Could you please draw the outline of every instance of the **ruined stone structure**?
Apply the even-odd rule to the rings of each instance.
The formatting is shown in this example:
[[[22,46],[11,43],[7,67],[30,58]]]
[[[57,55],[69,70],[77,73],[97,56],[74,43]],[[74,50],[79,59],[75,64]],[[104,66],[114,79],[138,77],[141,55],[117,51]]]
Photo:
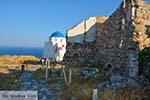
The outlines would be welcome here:
[[[72,65],[83,66],[93,66],[99,65],[107,67],[110,69],[112,73],[119,73],[128,76],[134,77],[138,76],[139,69],[144,70],[144,68],[139,68],[138,63],[138,55],[139,51],[145,48],[150,46],[150,4],[147,3],[142,0],[123,0],[123,1],[114,13],[109,17],[108,18],[104,17],[92,17],[89,19],[83,22],[68,30],[67,34],[68,44],[67,48],[67,52],[65,56],[65,61],[71,62]]]
[[[64,59],[72,65],[75,66],[84,66],[84,65],[88,66],[88,65],[90,66],[95,64],[94,60],[95,54],[95,52],[93,51],[95,47],[97,32],[98,28],[96,24],[98,23],[102,23],[107,19],[109,18],[107,17],[106,17],[102,16],[104,17],[91,17],[88,19],[84,21],[73,27],[67,31],[67,52],[64,58],[66,58]],[[83,63],[87,61],[88,61],[88,63]]]

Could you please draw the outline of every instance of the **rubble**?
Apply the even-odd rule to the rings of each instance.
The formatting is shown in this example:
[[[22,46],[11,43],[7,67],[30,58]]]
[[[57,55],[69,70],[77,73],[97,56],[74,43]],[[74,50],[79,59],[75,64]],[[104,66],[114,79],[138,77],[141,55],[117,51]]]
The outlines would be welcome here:
[[[97,68],[93,68],[85,67],[83,68],[81,68],[78,72],[77,70],[76,75],[81,76],[88,77],[86,78],[90,77],[93,77],[99,72]]]
[[[58,71],[54,68],[52,68],[51,70],[50,68],[51,77],[55,79],[56,78],[58,77],[57,72]]]
[[[119,75],[115,75],[111,76],[111,79],[105,82],[103,82],[97,85],[99,86],[96,87],[103,89],[101,88],[115,89],[120,89],[125,88],[129,86],[136,87],[141,87],[141,85],[133,79],[129,78],[130,77],[126,77]]]

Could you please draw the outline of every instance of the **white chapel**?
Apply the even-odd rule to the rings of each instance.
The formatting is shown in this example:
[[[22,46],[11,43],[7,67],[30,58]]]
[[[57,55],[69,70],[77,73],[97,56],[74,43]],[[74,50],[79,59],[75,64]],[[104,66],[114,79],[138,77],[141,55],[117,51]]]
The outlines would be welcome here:
[[[52,33],[49,38],[49,41],[47,42],[45,42],[45,44],[43,52],[43,58],[47,58],[51,60],[62,61],[65,53],[66,53],[66,39],[64,34],[57,31],[53,33]]]

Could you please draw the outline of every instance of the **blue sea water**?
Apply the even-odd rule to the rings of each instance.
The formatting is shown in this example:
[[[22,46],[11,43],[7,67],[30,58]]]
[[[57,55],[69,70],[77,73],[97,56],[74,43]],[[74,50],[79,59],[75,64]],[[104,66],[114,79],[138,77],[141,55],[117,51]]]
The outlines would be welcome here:
[[[0,56],[5,55],[18,55],[16,56],[24,55],[28,55],[35,56],[41,58],[42,58],[43,48],[31,47],[0,47]]]

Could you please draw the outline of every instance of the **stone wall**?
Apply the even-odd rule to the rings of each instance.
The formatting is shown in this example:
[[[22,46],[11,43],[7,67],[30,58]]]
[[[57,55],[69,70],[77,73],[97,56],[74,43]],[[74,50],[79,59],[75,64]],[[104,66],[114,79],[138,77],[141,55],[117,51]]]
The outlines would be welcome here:
[[[96,35],[95,41],[91,42],[85,42],[84,44],[80,45],[80,48],[81,51],[76,58],[78,58],[78,61],[77,61],[73,59],[71,60],[76,62],[76,64],[82,64],[79,62],[84,61],[81,63],[86,65],[85,66],[89,64],[89,66],[101,65],[109,69],[111,73],[119,73],[128,76],[134,77],[138,75],[139,66],[138,65],[138,55],[139,51],[148,46],[150,46],[150,28],[150,5],[146,3],[142,0],[124,0],[112,15],[108,18],[104,18],[104,19],[105,20],[101,21],[102,17],[96,18],[96,24],[95,22],[96,29],[94,34]],[[68,53],[69,51],[71,55],[75,49],[72,48],[80,49],[78,47],[78,46],[74,46],[72,45],[76,45],[71,43],[68,44],[72,46],[68,46]]]
[[[146,24],[149,24],[149,16],[150,14],[149,5],[144,2],[145,1],[139,0],[125,0],[120,6],[109,18],[105,23],[101,24],[98,26],[99,28],[97,37],[96,42],[96,47],[98,48],[98,52],[95,59],[96,63],[99,63],[106,67],[110,67],[112,68],[112,72],[116,70],[117,68],[117,73],[119,72],[122,74],[126,75],[133,76],[133,77],[138,75],[138,52],[144,48],[148,46],[150,46],[148,35],[145,34],[146,28]]]
[[[134,30],[133,26],[131,24],[131,5],[128,0],[127,2],[122,2],[119,7],[105,22],[101,24],[101,23],[96,26],[98,27],[97,34],[96,43],[95,47],[96,47],[98,52],[97,53],[95,56],[95,62],[97,65],[100,64],[103,66],[107,67],[113,73],[119,73],[125,75],[129,75],[130,73],[130,69],[131,65],[134,66],[135,69],[136,70],[132,69],[132,73],[135,72],[133,76],[136,74],[137,74],[137,68],[135,68],[135,66],[137,67],[138,65],[138,61],[137,63],[138,58],[138,47],[132,38],[132,33]],[[136,51],[137,53],[135,53]]]
[[[134,38],[135,41],[139,43],[139,46],[140,50],[144,49],[146,47],[150,46],[150,38],[148,34],[146,34],[147,32],[145,31],[149,29],[146,28],[150,27],[150,4],[149,4],[142,2],[142,0],[141,1],[140,3],[136,2],[134,3],[132,9],[134,13],[133,14],[133,18],[132,16],[133,20],[132,23],[135,27]]]
[[[103,16],[99,17],[91,17],[88,19],[78,24],[72,28],[67,31],[67,52],[64,58],[66,60],[64,61],[70,62],[68,63],[74,66],[92,66],[96,63],[94,62],[95,50],[95,45],[96,41],[95,43],[96,37],[97,23],[103,23],[107,18],[108,20],[108,17]],[[86,62],[88,63],[85,63]]]

